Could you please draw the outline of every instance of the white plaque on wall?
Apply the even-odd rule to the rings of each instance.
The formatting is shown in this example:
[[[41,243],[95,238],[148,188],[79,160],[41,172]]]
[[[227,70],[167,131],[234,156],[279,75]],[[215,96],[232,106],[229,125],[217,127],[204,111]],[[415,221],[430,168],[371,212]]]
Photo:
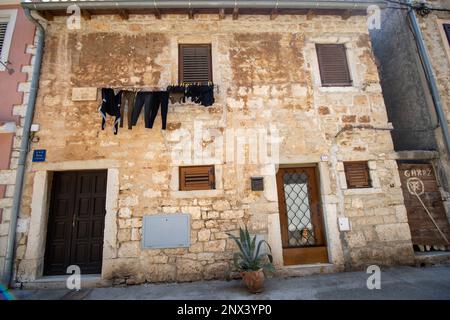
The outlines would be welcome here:
[[[97,88],[95,87],[76,87],[72,89],[72,101],[96,101],[97,99]]]

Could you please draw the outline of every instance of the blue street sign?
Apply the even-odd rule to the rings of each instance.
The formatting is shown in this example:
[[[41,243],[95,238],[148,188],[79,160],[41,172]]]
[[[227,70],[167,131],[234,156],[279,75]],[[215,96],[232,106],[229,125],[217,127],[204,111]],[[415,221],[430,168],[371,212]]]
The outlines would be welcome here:
[[[39,150],[34,150],[33,153],[32,162],[44,162],[46,158],[46,150],[44,149],[37,149]]]

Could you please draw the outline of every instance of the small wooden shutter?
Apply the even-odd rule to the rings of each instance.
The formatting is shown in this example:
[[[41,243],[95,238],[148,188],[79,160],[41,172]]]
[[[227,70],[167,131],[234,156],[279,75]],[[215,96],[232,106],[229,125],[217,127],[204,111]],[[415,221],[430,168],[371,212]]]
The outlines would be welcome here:
[[[8,24],[8,22],[0,22],[0,55],[1,55],[3,47],[5,37]]]
[[[206,190],[215,189],[215,185],[214,166],[193,166],[191,167],[180,167],[180,190],[184,191],[193,190]]]
[[[205,83],[212,81],[211,45],[207,44],[197,45],[179,44],[179,83],[185,82],[190,83],[194,82]]]
[[[344,162],[344,166],[346,178],[348,188],[366,188],[371,187],[371,184],[369,170],[367,162]]]
[[[450,24],[445,24],[443,25],[445,33],[447,37],[447,39],[449,43],[450,46]]]
[[[345,46],[342,44],[316,44],[316,49],[318,57],[319,66],[322,84],[322,86],[351,86],[352,82],[350,76],[347,60]]]

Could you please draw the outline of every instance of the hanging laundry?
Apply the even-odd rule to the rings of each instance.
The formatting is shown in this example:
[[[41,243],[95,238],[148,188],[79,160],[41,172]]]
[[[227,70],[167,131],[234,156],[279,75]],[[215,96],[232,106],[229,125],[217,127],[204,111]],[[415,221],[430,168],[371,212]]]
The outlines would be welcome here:
[[[146,92],[142,91],[137,93],[135,100],[135,104],[132,113],[132,117],[131,121],[132,123],[132,127],[136,125],[141,112],[143,106],[145,106],[144,113],[145,127],[149,129],[149,117],[151,113],[151,108],[150,101],[151,97],[150,92]]]
[[[122,91],[118,91],[116,95],[114,90],[110,88],[102,88],[102,102],[99,108],[99,112],[102,117],[102,124],[101,126],[103,131],[105,129],[106,121],[106,115],[115,116],[115,120],[113,126],[113,131],[116,136],[118,132],[118,125],[120,121],[121,117],[120,109],[121,105]]]
[[[169,97],[170,101],[172,104],[177,103],[184,103],[186,102],[185,97],[185,86],[181,86],[177,85],[179,86],[169,86],[168,85],[167,90],[169,93]]]
[[[125,118],[127,119],[128,129],[132,129],[132,114],[134,107],[136,95],[136,91],[123,91],[122,93],[122,97],[120,113],[121,113],[120,123],[120,127],[123,127],[123,123]]]
[[[169,92],[171,103],[177,103],[186,102],[186,98],[190,98],[192,102],[206,106],[204,107],[213,105],[215,101],[214,96],[214,84],[190,84],[170,86],[167,87],[167,91]]]
[[[159,108],[160,107],[161,107],[162,129],[166,130],[167,119],[168,107],[169,97],[169,93],[166,91],[154,91],[156,92],[152,92],[153,97],[151,106],[150,127],[151,129],[153,126],[153,124],[158,112]]]
[[[195,103],[200,104],[206,107],[206,106],[210,106],[215,103],[214,94],[214,85],[210,84],[212,85],[189,85],[187,88],[186,93],[186,97],[189,97]]]
[[[131,122],[134,127],[137,122],[143,106],[144,106],[144,119],[146,128],[152,128],[152,127],[160,106],[161,106],[162,128],[164,131],[166,128],[168,108],[169,94],[167,91],[154,91],[150,92],[138,92],[136,96],[134,108],[133,109]]]

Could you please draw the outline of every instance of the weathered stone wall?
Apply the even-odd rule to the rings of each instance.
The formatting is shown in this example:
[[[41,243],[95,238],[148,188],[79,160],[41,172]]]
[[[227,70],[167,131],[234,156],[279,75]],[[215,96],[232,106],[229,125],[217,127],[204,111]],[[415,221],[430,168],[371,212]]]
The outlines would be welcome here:
[[[435,79],[437,84],[443,110],[446,116],[447,124],[439,124],[449,126],[450,122],[450,45],[443,29],[443,23],[450,24],[450,12],[442,11],[432,11],[428,16],[418,18],[420,27],[423,37],[430,59]],[[450,222],[450,155],[448,154],[441,129],[436,131],[439,149],[442,150],[437,169],[447,214]],[[450,9],[450,2],[445,0],[437,0],[433,1],[428,1],[432,6]]]
[[[426,82],[417,52],[417,48],[411,30],[407,24],[407,11],[387,9],[382,11],[381,18],[381,29],[372,29],[370,33],[373,45],[373,50],[378,62],[382,88],[389,119],[393,123],[394,129],[392,133],[395,151],[412,150],[437,150],[437,144],[435,136],[437,121],[428,88],[425,86]]]
[[[370,263],[390,264],[412,262],[412,249],[391,138],[388,130],[372,130],[370,126],[385,129],[388,125],[377,71],[372,54],[364,16],[355,16],[345,19],[338,16],[280,16],[273,21],[267,16],[243,16],[234,22],[230,17],[220,21],[217,15],[200,15],[190,21],[186,16],[169,15],[158,21],[152,16],[131,16],[127,22],[116,16],[95,16],[89,21],[82,20],[81,30],[70,31],[65,28],[65,20],[57,17],[49,24],[35,119],[41,126],[39,141],[32,148],[47,149],[47,164],[29,164],[21,218],[29,221],[36,195],[36,176],[56,168],[64,169],[93,164],[111,164],[118,173],[118,199],[109,204],[116,222],[106,235],[108,248],[103,265],[102,277],[130,283],[149,281],[186,281],[224,277],[229,267],[235,246],[225,233],[247,222],[252,232],[265,236],[272,245],[278,267],[282,266],[275,173],[276,165],[318,164],[321,196],[331,262],[339,266],[356,267]],[[159,116],[153,129],[144,129],[142,118],[132,130],[121,128],[117,136],[113,135],[110,120],[105,131],[100,130],[99,102],[77,102],[71,100],[72,87],[164,87],[178,80],[178,43],[212,43],[213,79],[218,86],[215,105],[207,108],[190,104],[169,106],[168,130],[162,131]],[[244,146],[247,151],[253,147],[256,129],[267,130],[271,136],[278,132],[280,147],[278,160],[240,164],[236,157],[192,157],[192,162],[176,156],[180,143],[192,141],[193,154],[199,144],[206,150],[216,148],[222,138],[228,145],[239,145],[239,140],[226,135],[232,130],[251,143]],[[183,212],[191,214],[191,246],[187,248],[151,250],[140,248],[142,215]],[[315,48],[317,42],[346,44],[354,87],[340,88],[321,88]],[[178,168],[179,164],[215,164],[216,191],[178,191]],[[373,187],[360,192],[346,189],[342,160],[370,160]],[[28,230],[21,233],[17,254],[18,280],[32,279],[36,271],[30,267]],[[265,192],[250,191],[250,176],[265,176]],[[337,228],[337,217],[350,217],[352,231],[340,233]],[[198,125],[211,130],[206,134],[204,129],[197,144],[195,138]],[[351,129],[351,125],[365,125],[366,129]],[[335,136],[345,126],[348,130]]]
[[[411,28],[408,24],[407,11],[387,9],[382,11],[381,29],[370,31],[375,55],[378,61],[382,87],[389,118],[394,127],[392,134],[396,151],[413,150],[438,150],[439,158],[432,161],[441,189],[447,212],[450,218],[449,194],[450,168],[450,162],[436,114],[435,108]],[[442,26],[443,21],[449,21],[450,17],[448,13],[441,11],[434,11],[424,17],[417,15],[422,33],[432,65],[434,74],[438,84],[441,101],[448,118],[449,98],[450,50],[446,43],[445,35]],[[446,1],[428,1],[431,6],[445,5]]]
[[[425,17],[419,17],[419,23],[428,52],[429,55],[440,94],[441,101],[447,118],[447,126],[450,121],[450,46],[443,30],[443,23],[450,24],[450,12],[440,11],[434,11]],[[450,10],[450,2],[446,1],[433,1],[431,2],[435,7],[439,2],[442,6],[446,5],[446,8]]]

